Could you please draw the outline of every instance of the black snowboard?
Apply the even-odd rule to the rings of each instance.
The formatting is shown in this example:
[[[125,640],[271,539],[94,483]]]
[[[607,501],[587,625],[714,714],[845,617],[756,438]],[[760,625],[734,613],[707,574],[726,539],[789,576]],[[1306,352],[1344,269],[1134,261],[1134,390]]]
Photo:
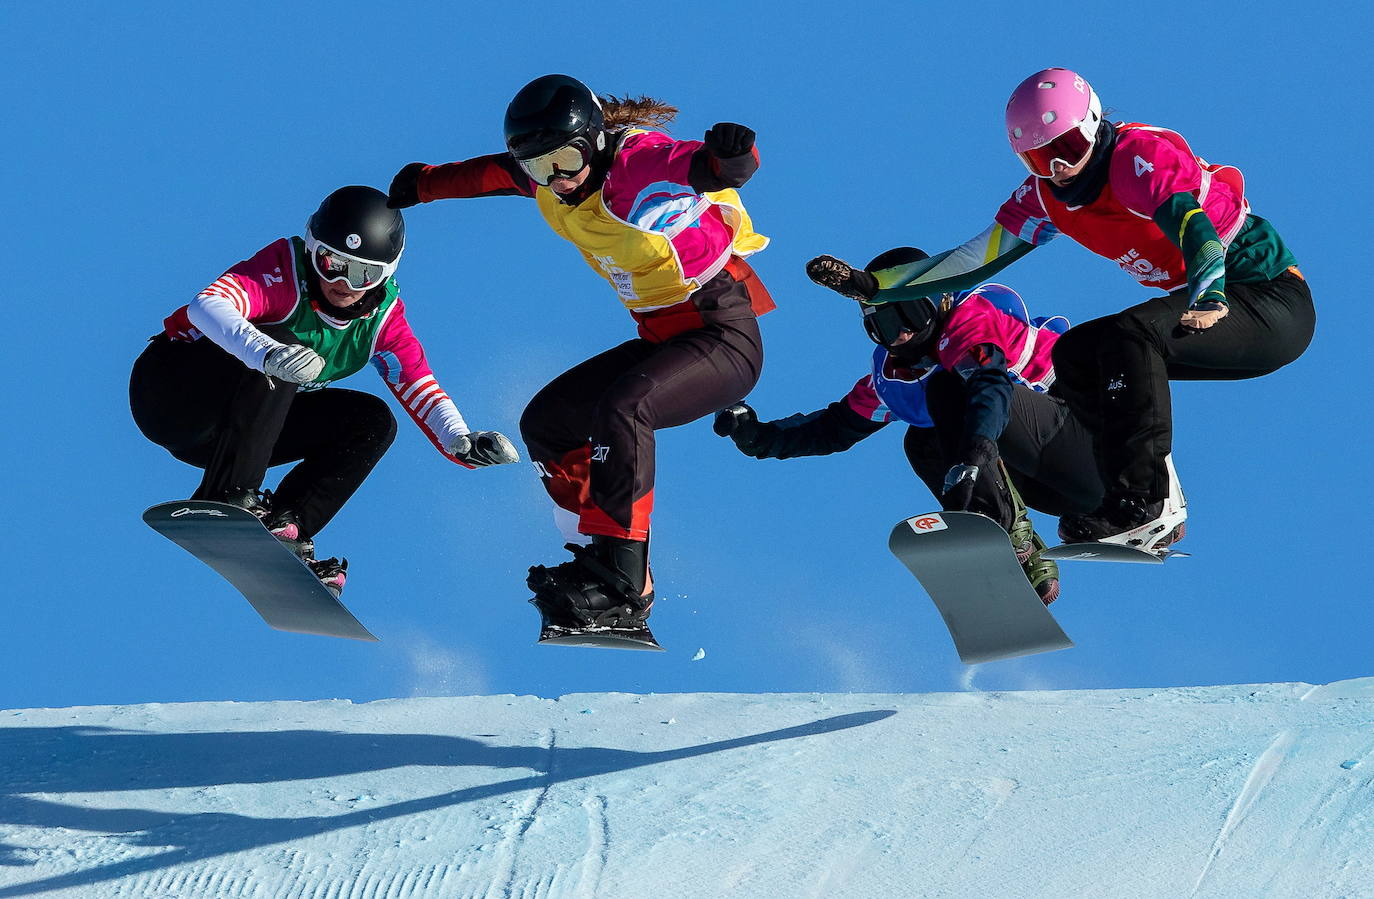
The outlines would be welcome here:
[[[278,630],[372,641],[377,640],[288,548],[278,541],[253,514],[239,507],[221,503],[186,500],[155,505],[143,513],[144,522],[178,545],[222,575],[249,601],[269,626]]]
[[[546,625],[542,628],[538,643],[542,645],[559,645],[627,650],[664,651],[647,626],[634,629],[610,628],[569,629]]]
[[[590,626],[584,627],[555,624],[537,597],[528,601],[539,611],[541,618],[541,630],[538,643],[544,645],[558,645],[631,650],[664,651],[646,624],[631,628]]]
[[[1072,647],[1074,642],[1067,637],[1030,584],[1015,555],[1007,533],[994,520],[972,512],[939,512],[919,515],[898,523],[890,535],[889,548],[920,582],[944,619],[962,663],[974,664]]]

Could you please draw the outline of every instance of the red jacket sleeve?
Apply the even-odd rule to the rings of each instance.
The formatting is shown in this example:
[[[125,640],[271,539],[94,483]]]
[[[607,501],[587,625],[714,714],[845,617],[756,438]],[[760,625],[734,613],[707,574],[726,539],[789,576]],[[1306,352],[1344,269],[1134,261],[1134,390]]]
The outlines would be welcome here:
[[[462,161],[427,167],[421,172],[417,182],[418,196],[421,203],[440,199],[514,195],[534,197],[536,186],[509,153],[498,153]]]

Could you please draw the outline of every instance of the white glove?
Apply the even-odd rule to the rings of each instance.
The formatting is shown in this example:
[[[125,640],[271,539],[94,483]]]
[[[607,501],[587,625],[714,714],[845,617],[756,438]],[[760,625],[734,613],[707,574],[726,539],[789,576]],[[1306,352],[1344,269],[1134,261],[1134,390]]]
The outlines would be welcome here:
[[[302,345],[289,344],[276,347],[268,351],[263,360],[263,372],[270,377],[298,385],[310,384],[317,380],[325,367],[325,360],[311,348]]]
[[[509,439],[498,431],[475,431],[453,439],[446,448],[447,452],[458,460],[474,467],[481,467],[518,462],[520,458],[517,451]]]

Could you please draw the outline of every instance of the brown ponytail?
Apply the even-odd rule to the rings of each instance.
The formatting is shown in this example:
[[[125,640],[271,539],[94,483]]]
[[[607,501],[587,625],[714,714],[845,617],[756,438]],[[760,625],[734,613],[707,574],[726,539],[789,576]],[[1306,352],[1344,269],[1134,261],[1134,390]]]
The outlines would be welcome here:
[[[664,127],[674,119],[679,110],[675,107],[646,96],[633,97],[629,96],[619,97],[612,95],[600,96],[606,128],[612,130],[632,126]]]

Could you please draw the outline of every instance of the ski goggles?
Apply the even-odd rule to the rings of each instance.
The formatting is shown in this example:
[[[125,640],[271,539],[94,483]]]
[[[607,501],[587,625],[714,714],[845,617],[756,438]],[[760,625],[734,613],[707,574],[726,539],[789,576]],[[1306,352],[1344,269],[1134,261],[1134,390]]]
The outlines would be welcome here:
[[[1038,147],[1023,151],[1017,151],[1018,156],[1031,174],[1039,178],[1050,178],[1053,174],[1053,163],[1058,162],[1068,168],[1072,168],[1085,160],[1093,147],[1094,140],[1076,127]]]
[[[307,247],[314,269],[324,281],[329,283],[343,281],[353,290],[365,290],[382,283],[395,272],[398,262],[382,263],[360,259],[340,252],[314,239],[307,239]]]
[[[551,181],[561,178],[573,178],[590,163],[592,156],[592,148],[590,143],[585,137],[578,137],[572,141],[546,153],[526,159],[517,159],[518,163],[524,172],[537,184],[547,186]]]
[[[929,336],[925,333],[934,321],[934,306],[928,298],[875,305],[861,303],[866,333],[875,343],[885,346],[892,346],[906,331],[919,340]]]

